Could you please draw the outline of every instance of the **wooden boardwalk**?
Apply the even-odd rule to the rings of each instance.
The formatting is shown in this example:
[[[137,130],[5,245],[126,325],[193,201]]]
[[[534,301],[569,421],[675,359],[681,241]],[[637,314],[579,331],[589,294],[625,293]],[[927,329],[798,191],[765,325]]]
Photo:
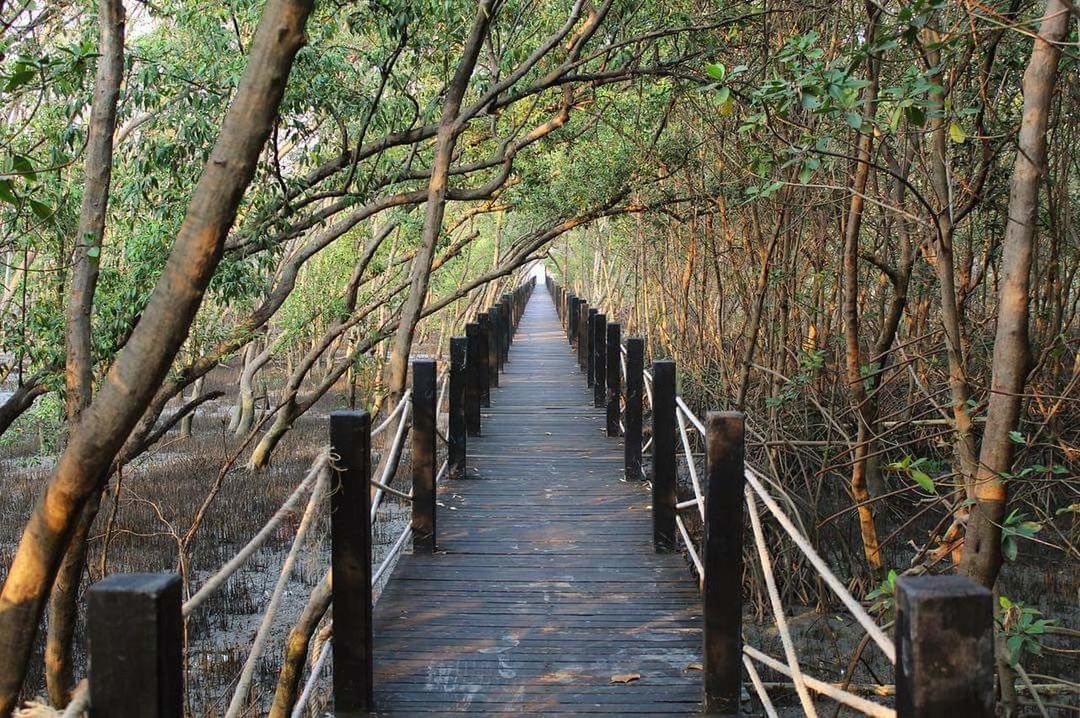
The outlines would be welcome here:
[[[701,606],[696,582],[681,555],[654,553],[649,494],[642,486],[622,482],[622,441],[605,437],[603,410],[592,408],[591,393],[565,339],[549,294],[540,282],[524,312],[500,387],[492,389],[491,408],[483,411],[483,436],[468,439],[469,478],[439,485],[437,554],[403,556],[374,611],[375,697],[379,715],[499,714],[675,716],[700,712]],[[641,677],[621,684],[630,674]]]

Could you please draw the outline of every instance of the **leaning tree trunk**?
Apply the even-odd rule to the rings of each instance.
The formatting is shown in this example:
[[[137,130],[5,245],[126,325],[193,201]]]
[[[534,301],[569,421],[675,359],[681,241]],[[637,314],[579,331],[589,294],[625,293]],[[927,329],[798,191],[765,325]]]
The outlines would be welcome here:
[[[979,458],[975,490],[976,502],[972,508],[967,526],[960,571],[988,587],[994,585],[1002,563],[1001,526],[1006,510],[1007,486],[1002,477],[1011,469],[1015,444],[1009,434],[1018,428],[1023,392],[1031,360],[1028,332],[1031,269],[1035,246],[1035,227],[1040,180],[1046,164],[1048,119],[1061,52],[1057,45],[1066,39],[1071,19],[1070,11],[1061,0],[1049,0],[1022,83],[1023,109],[1016,156],[1010,186],[1006,231],[1002,251],[997,324],[986,423]]]
[[[0,595],[0,715],[9,715],[18,700],[43,607],[82,508],[100,488],[101,480],[165,376],[187,336],[208,284],[221,258],[224,242],[270,133],[296,52],[304,43],[303,30],[314,0],[268,0],[254,38],[248,63],[213,150],[196,187],[166,265],[140,320],[107,374],[98,393],[71,430],[69,442],[26,524]]]
[[[471,78],[493,16],[494,0],[481,0],[470,36],[447,93],[436,138],[435,153],[430,176],[426,204],[426,212],[420,247],[413,261],[409,289],[391,351],[388,369],[387,384],[394,404],[404,391],[414,332],[422,312],[427,291],[436,245],[441,232],[447,192],[447,182],[458,131],[457,120],[463,97]]]

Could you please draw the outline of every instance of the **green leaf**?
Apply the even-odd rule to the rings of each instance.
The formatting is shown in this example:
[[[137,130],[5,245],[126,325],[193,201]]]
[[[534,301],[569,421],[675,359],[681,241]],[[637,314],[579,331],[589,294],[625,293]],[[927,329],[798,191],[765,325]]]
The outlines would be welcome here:
[[[848,124],[852,129],[858,130],[861,128],[863,121],[861,115],[855,112],[845,112],[845,118]]]
[[[36,179],[36,174],[30,161],[24,156],[16,154],[11,158],[12,168],[15,173],[23,175],[27,179],[32,181]]]
[[[1002,551],[1005,558],[1010,562],[1016,559],[1018,552],[1018,548],[1017,543],[1012,536],[1004,536],[1002,540]]]
[[[721,105],[725,104],[729,100],[730,96],[730,88],[726,87],[720,87],[717,91],[714,100],[716,104]]]
[[[0,200],[13,205],[17,204],[18,199],[14,192],[12,179],[0,179]]]
[[[1010,440],[1014,443],[1022,445],[1026,444],[1026,440],[1022,433],[1018,431],[1010,431],[1008,435]]]
[[[718,82],[722,82],[726,75],[726,70],[724,65],[720,63],[711,63],[706,65],[705,70],[707,74]]]
[[[967,137],[966,133],[955,121],[950,124],[949,131],[949,136],[952,141],[959,144],[964,142]]]
[[[35,199],[30,199],[29,202],[30,207],[34,214],[40,219],[46,219],[53,214],[53,209],[48,205]]]
[[[98,246],[93,246],[88,248],[86,253],[88,258],[98,258],[101,252],[101,248]]]
[[[914,469],[910,471],[911,478],[923,489],[931,493],[936,493],[936,488],[933,480],[927,473]]]

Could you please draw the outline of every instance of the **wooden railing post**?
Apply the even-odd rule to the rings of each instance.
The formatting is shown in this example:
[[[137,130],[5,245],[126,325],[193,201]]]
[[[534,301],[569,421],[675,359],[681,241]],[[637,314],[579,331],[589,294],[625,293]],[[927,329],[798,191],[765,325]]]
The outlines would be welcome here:
[[[450,362],[448,396],[449,405],[448,426],[448,477],[453,480],[465,478],[467,463],[467,444],[465,418],[465,404],[467,377],[467,339],[463,337],[451,337],[450,342]]]
[[[465,328],[468,345],[467,373],[468,377],[465,407],[467,432],[469,436],[478,436],[481,431],[481,395],[480,386],[484,380],[479,376],[481,365],[478,359],[480,352],[480,326],[475,323],[468,323]]]
[[[743,564],[742,543],[745,475],[744,464],[745,421],[742,412],[709,412],[706,418],[706,473],[707,479],[703,549],[704,580],[703,585],[704,646],[703,653],[704,708],[706,714],[735,715],[739,714],[742,670],[742,642],[741,635],[742,601],[741,587]]]
[[[675,400],[676,394],[676,371],[675,362],[671,360],[658,360],[653,363],[652,466],[652,500],[654,545],[657,551],[666,552],[675,550],[676,474]]]
[[[334,704],[336,716],[358,716],[373,711],[373,683],[371,525],[370,521],[371,425],[369,412],[339,411],[330,415],[330,444],[337,457],[331,497],[331,559],[334,585],[333,600],[334,629],[332,639]]]
[[[594,406],[600,408],[605,406],[607,391],[607,350],[606,337],[607,319],[605,313],[599,313],[594,317],[593,330],[593,370]]]
[[[488,366],[490,354],[491,330],[490,323],[491,319],[490,315],[484,312],[479,312],[476,317],[476,322],[479,327],[477,361],[479,365],[477,376],[479,381],[480,391],[480,406],[485,407],[490,407],[490,399],[492,383],[490,370]]]
[[[436,377],[436,361],[428,359],[416,359],[412,361],[413,384],[412,398],[413,412],[411,433],[412,443],[412,528],[414,553],[430,553],[436,550],[436,402],[437,398]]]
[[[588,332],[586,331],[589,308],[586,302],[580,300],[577,314],[574,318],[576,325],[575,332],[577,340],[577,356],[579,367],[583,373],[585,372],[588,347]]]
[[[576,318],[580,312],[579,305],[579,300],[576,295],[570,294],[568,309],[565,321],[568,339],[570,346],[576,348],[577,340],[577,325]]]
[[[179,575],[168,573],[141,573],[137,574],[114,574],[91,586],[87,594],[87,629],[90,665],[89,674],[90,712],[91,718],[183,718],[183,671],[182,667],[183,625],[181,614],[181,581]]]
[[[625,417],[624,424],[624,476],[627,481],[642,481],[642,447],[644,339],[636,337],[627,338]]]
[[[599,312],[598,308],[590,307],[584,323],[584,329],[586,337],[585,370],[587,381],[587,386],[592,387],[594,383],[594,371],[595,335],[594,330],[596,317],[598,316]]]
[[[488,335],[488,347],[487,360],[486,364],[489,378],[489,383],[491,387],[498,387],[500,380],[499,374],[501,365],[499,359],[500,353],[499,348],[497,327],[498,325],[498,310],[494,307],[489,309],[487,313],[488,317],[487,329]]]
[[[509,294],[503,294],[501,298],[501,305],[502,309],[504,341],[502,345],[504,366],[508,361],[510,345],[513,339],[513,322],[511,301]]]
[[[606,407],[606,428],[608,437],[616,437],[620,435],[621,368],[621,326],[617,323],[608,323],[607,328],[606,344],[608,349],[606,370],[607,380]]]
[[[948,717],[989,718],[995,715],[994,681],[993,608],[991,591],[966,577],[953,575],[899,577],[895,585],[896,709],[898,718]]]

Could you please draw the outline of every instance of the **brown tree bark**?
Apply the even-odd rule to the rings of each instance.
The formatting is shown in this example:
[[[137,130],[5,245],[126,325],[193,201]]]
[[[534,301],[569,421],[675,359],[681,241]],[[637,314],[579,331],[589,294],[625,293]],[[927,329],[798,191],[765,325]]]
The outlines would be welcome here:
[[[414,332],[421,315],[426,296],[436,244],[440,236],[445,209],[448,176],[458,133],[458,118],[463,97],[471,79],[481,49],[493,18],[494,0],[481,0],[467,43],[448,90],[436,138],[435,153],[427,192],[426,211],[420,246],[412,265],[409,292],[404,304],[391,352],[387,370],[387,384],[393,405],[404,390]]]
[[[68,421],[73,425],[93,397],[93,359],[91,337],[91,319],[104,235],[109,197],[118,99],[123,70],[125,11],[122,0],[100,0],[98,4],[99,44],[85,160],[85,179],[65,314],[65,373],[66,395],[65,408]],[[73,684],[72,648],[78,612],[77,604],[86,551],[86,540],[97,513],[100,495],[96,493],[83,509],[53,587],[49,608],[48,631],[45,652],[45,676],[49,701],[57,707],[66,707]]]
[[[268,0],[254,38],[248,63],[213,150],[195,190],[166,265],[138,325],[106,375],[98,393],[72,429],[69,442],[26,525],[0,596],[0,715],[11,713],[20,693],[32,644],[46,599],[83,506],[100,488],[100,481],[165,376],[184,341],[221,256],[223,245],[271,130],[296,52],[304,42],[303,30],[314,0]]]
[[[858,278],[859,243],[863,214],[865,193],[869,176],[873,134],[871,128],[876,110],[880,59],[870,54],[868,58],[868,84],[863,94],[863,123],[867,128],[858,134],[857,156],[852,181],[852,192],[846,221],[843,260],[843,298],[842,308],[844,321],[846,377],[853,411],[858,423],[850,483],[852,498],[856,503],[864,554],[871,572],[877,577],[882,571],[883,566],[874,514],[866,476],[872,436],[870,428],[874,418],[869,408],[869,398],[861,370],[862,364],[859,341]],[[875,3],[867,3],[868,25],[866,37],[868,47],[874,43],[880,9]]]
[[[960,571],[988,587],[993,587],[1002,563],[1001,525],[1006,509],[1008,489],[1003,477],[1011,469],[1015,446],[1009,435],[1018,428],[1023,393],[1031,360],[1028,331],[1030,293],[1030,274],[1036,242],[1035,228],[1040,180],[1045,170],[1047,151],[1047,127],[1061,53],[1058,46],[1067,36],[1071,18],[1069,10],[1061,0],[1048,0],[1022,84],[1023,109],[1016,156],[1011,179],[1005,236],[1003,241],[997,323],[993,356],[991,388],[975,486],[976,501],[969,516]]]

